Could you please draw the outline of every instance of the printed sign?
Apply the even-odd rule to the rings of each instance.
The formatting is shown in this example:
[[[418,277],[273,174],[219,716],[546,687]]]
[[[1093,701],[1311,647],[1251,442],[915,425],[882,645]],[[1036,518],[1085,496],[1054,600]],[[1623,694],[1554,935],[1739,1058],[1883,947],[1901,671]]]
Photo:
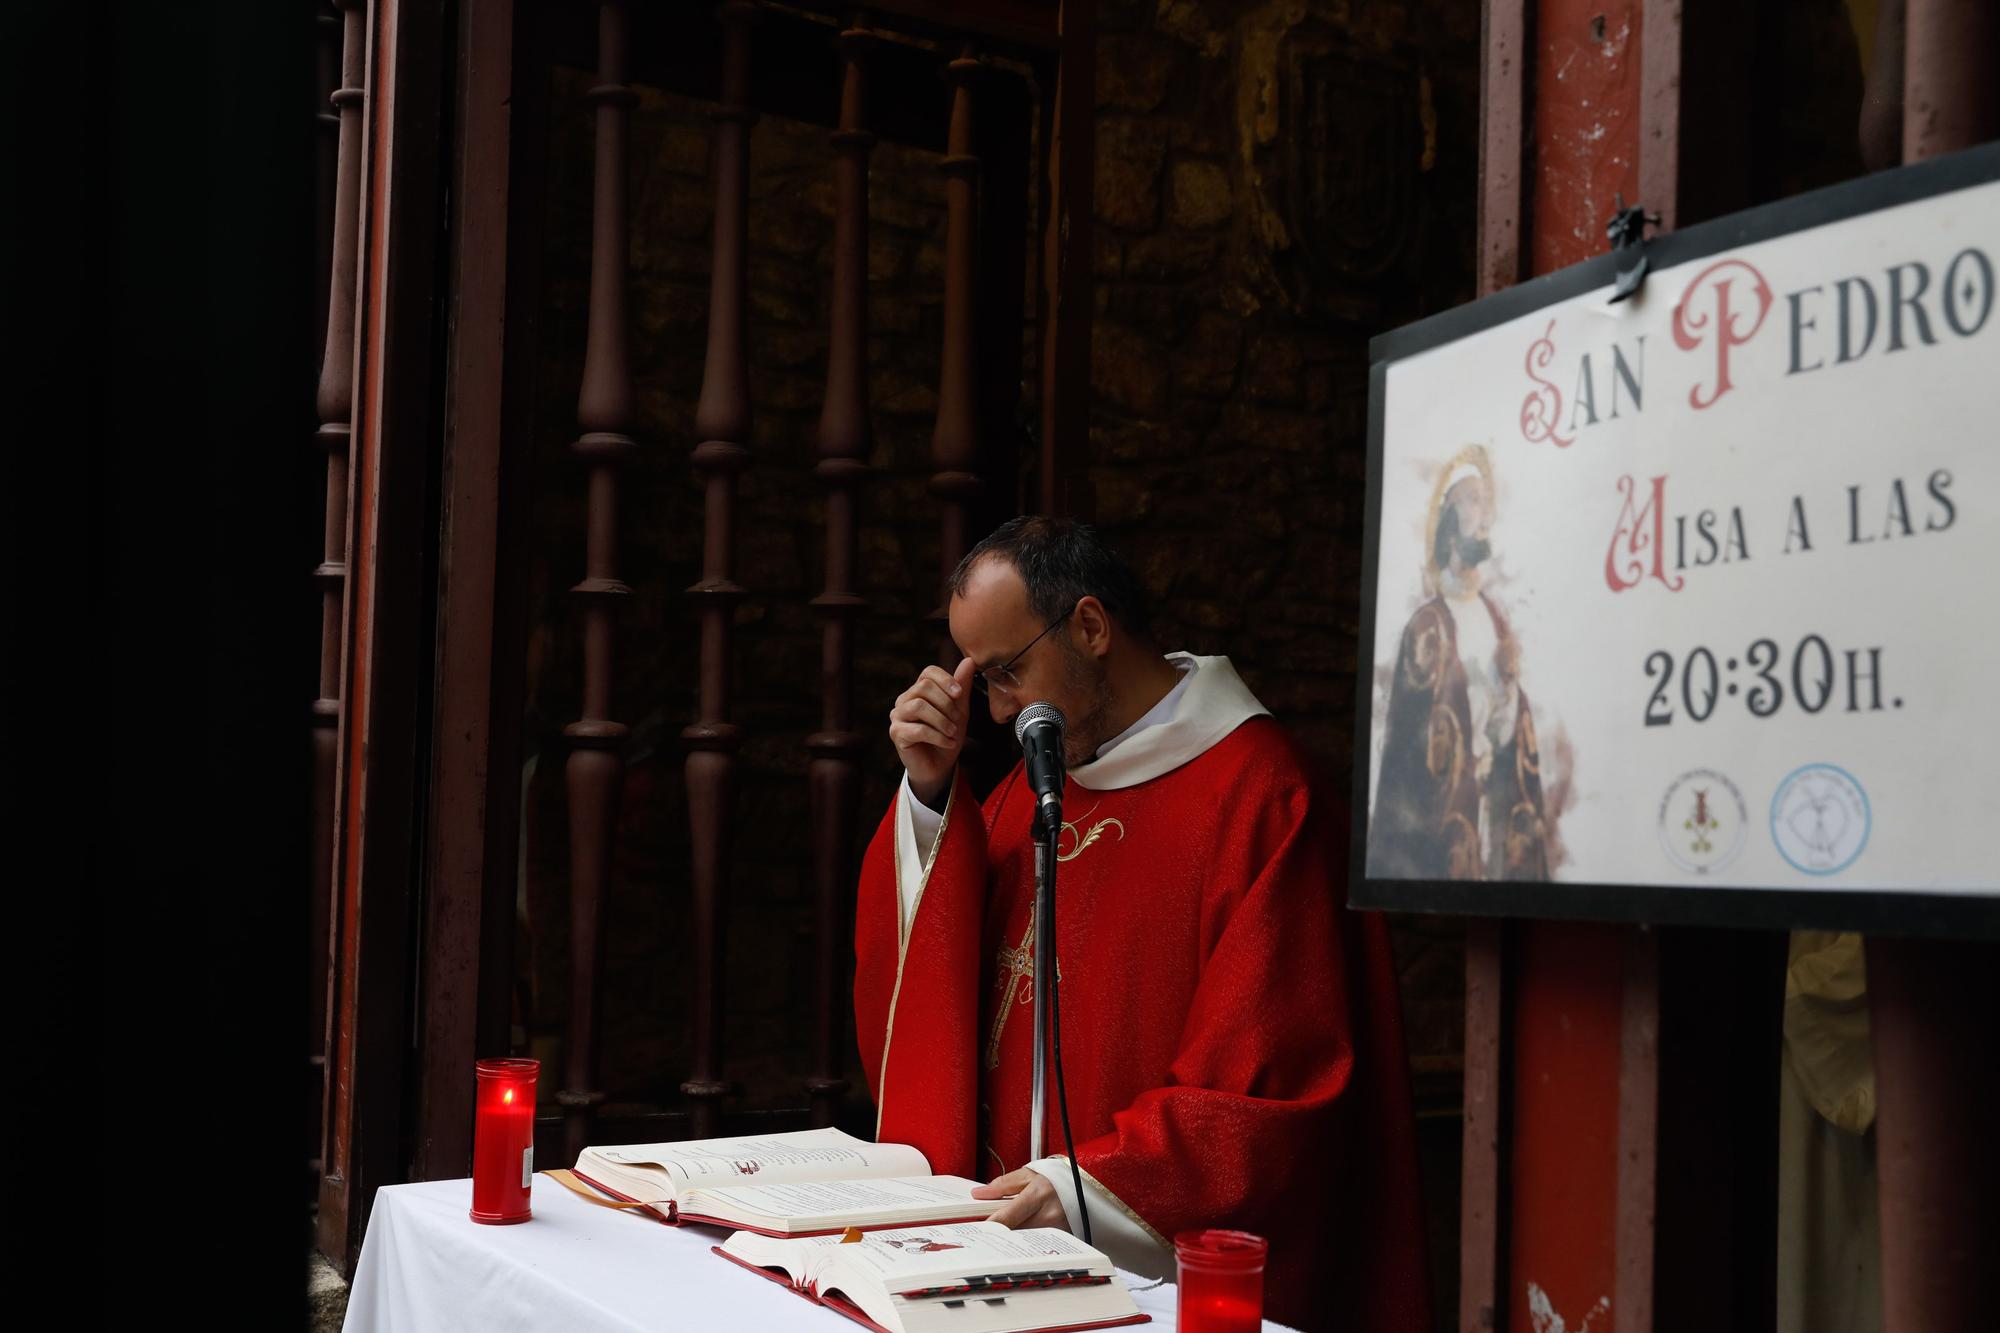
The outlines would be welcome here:
[[[2000,870],[1991,812],[2000,774],[2000,147],[1985,146],[1654,239],[1646,283],[1630,301],[1610,302],[1615,260],[1607,255],[1375,341],[1358,786],[1356,905],[1405,909],[1752,924],[2000,931]]]

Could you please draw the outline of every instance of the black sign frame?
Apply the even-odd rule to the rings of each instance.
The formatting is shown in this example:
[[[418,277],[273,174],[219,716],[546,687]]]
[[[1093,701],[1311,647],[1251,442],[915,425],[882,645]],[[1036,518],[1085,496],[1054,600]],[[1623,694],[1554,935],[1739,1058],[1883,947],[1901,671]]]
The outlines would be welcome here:
[[[1349,904],[1357,909],[1461,915],[1786,929],[1818,928],[1903,936],[2000,938],[2000,881],[1984,892],[1871,889],[1786,889],[1529,881],[1379,879],[1367,876],[1370,777],[1383,475],[1386,377],[1390,364],[1612,285],[1618,260],[1609,252],[1371,339],[1367,479],[1359,639]],[[1712,255],[2000,179],[2000,141],[1902,166],[1661,235],[1646,245],[1652,275]]]

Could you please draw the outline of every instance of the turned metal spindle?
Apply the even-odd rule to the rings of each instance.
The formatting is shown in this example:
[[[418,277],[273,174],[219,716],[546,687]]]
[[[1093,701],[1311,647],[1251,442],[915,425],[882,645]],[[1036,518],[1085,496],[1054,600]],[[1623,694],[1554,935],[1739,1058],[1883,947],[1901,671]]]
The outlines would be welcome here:
[[[323,612],[317,696],[312,706],[313,785],[311,895],[311,1066],[318,1071],[324,1126],[325,1068],[330,1039],[331,953],[333,897],[335,785],[341,709],[341,662],[348,547],[349,479],[355,323],[354,312],[361,175],[366,32],[364,0],[343,0],[339,85],[328,98],[338,122],[326,308],[326,333],[316,397],[316,445],[325,455],[326,481],[323,511],[322,558],[314,572]],[[332,1165],[331,1145],[322,1144],[322,1164]]]
[[[605,1094],[595,1086],[601,907],[608,888],[616,812],[623,779],[627,725],[609,719],[614,658],[614,614],[630,590],[615,574],[618,467],[637,449],[630,432],[635,413],[627,312],[627,144],[629,115],[638,98],[627,84],[627,15],[620,0],[607,0],[599,10],[599,79],[586,96],[596,111],[591,279],[586,352],[578,408],[579,436],[572,449],[587,470],[586,567],[584,579],[570,590],[584,621],[583,698],[580,717],[564,729],[570,748],[565,773],[570,825],[571,973],[564,1078],[556,1099],[564,1109],[567,1161],[587,1146],[593,1113]]]
[[[846,935],[843,906],[849,891],[864,742],[853,720],[853,626],[867,602],[855,592],[859,490],[865,479],[871,437],[866,386],[867,340],[868,162],[875,139],[864,127],[866,52],[876,39],[857,18],[838,38],[844,67],[839,126],[831,137],[837,193],[833,255],[833,287],[826,385],[819,431],[817,475],[826,493],[825,588],[811,603],[822,620],[822,728],[806,739],[817,917],[815,1074],[806,1081],[816,1127],[832,1124],[847,1082],[841,1077]]]
[[[732,578],[737,477],[750,463],[751,410],[748,391],[746,330],[748,145],[756,114],[749,104],[750,25],[757,7],[746,0],[733,0],[720,9],[723,38],[722,98],[714,112],[713,173],[715,192],[707,349],[694,427],[699,441],[690,460],[705,489],[703,573],[688,591],[701,619],[698,717],[681,734],[689,749],[685,769],[691,835],[693,880],[692,919],[695,1007],[693,1068],[681,1087],[690,1100],[694,1136],[713,1136],[728,1083],[722,1078],[723,896],[729,876],[728,841],[736,751],[742,742],[741,728],[729,720],[732,615],[744,591]]]
[[[956,651],[950,646],[942,585],[967,550],[971,508],[979,493],[975,380],[974,271],[980,159],[973,152],[974,85],[984,66],[969,41],[946,69],[954,88],[946,154],[941,167],[947,178],[947,224],[939,400],[932,447],[935,470],[928,487],[941,504],[940,603],[929,617],[943,642],[941,650],[948,668],[957,665]]]
[[[312,0],[316,15],[316,51],[318,62],[315,111],[317,120],[314,211],[315,251],[313,328],[324,335],[330,290],[335,201],[338,188],[338,150],[340,119],[330,99],[341,83],[341,52],[343,21],[336,6],[326,0]]]

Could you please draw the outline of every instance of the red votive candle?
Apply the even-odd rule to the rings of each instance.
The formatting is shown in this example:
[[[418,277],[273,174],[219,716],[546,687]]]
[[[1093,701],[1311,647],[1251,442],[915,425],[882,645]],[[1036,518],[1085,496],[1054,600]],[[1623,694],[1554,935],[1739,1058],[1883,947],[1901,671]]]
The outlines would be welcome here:
[[[1184,1333],[1258,1333],[1262,1326],[1263,1278],[1268,1246],[1264,1238],[1244,1231],[1212,1229],[1181,1232],[1174,1238],[1178,1264],[1178,1303],[1177,1326]]]
[[[532,1059],[495,1059],[476,1062],[477,1081],[471,1219],[484,1224],[510,1224],[530,1219],[534,1118],[539,1061]]]

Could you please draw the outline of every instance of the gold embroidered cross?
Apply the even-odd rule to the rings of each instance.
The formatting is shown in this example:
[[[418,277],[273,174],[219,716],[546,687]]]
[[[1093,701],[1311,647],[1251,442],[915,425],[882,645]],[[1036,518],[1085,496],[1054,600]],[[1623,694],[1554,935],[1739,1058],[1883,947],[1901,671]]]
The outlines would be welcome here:
[[[1034,959],[1032,946],[1035,928],[1035,907],[1031,902],[1027,927],[1017,947],[1001,947],[997,955],[997,963],[1003,974],[999,980],[1001,995],[987,1050],[986,1066],[990,1069],[998,1068],[1001,1039],[1011,1010],[1018,1004],[1033,1004]]]
[[[998,1066],[1001,1040],[1011,1011],[1017,1004],[1032,1005],[1034,968],[1032,947],[1035,929],[1035,905],[1031,901],[1027,927],[1018,946],[1001,948],[996,955],[997,966],[1002,974],[997,983],[1001,990],[1001,997],[987,1046],[986,1067],[992,1069]],[[1120,842],[1126,831],[1122,821],[1114,817],[1106,817],[1089,826],[1087,831],[1078,827],[1093,815],[1098,806],[1094,806],[1076,821],[1063,823],[1062,831],[1074,841],[1066,853],[1058,842],[1056,859],[1060,862],[1072,861],[1108,831],[1115,831]],[[1062,977],[1058,958],[1055,978],[1059,984]]]
[[[1031,902],[1027,927],[1018,946],[1001,948],[996,955],[997,964],[1004,974],[998,981],[1002,994],[987,1048],[986,1067],[992,1069],[998,1066],[1001,1041],[1011,1010],[1018,1005],[1032,1005],[1034,998],[1034,957],[1032,948],[1035,930],[1035,906]],[[1062,976],[1059,956],[1056,961],[1056,982],[1060,984]]]

